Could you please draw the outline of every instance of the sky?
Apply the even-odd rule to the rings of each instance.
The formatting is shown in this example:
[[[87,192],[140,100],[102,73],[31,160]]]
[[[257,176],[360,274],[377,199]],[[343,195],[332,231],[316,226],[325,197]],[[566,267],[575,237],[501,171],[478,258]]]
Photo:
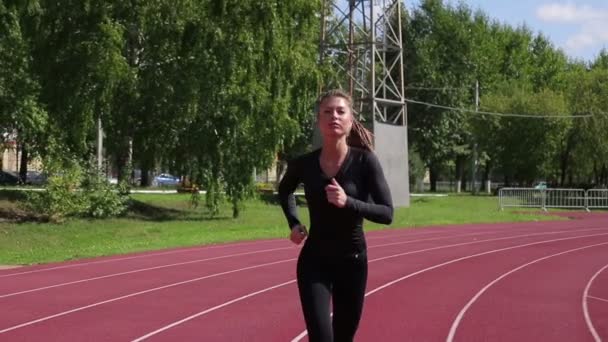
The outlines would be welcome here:
[[[556,47],[562,49],[569,57],[590,61],[596,58],[602,48],[608,49],[608,0],[446,0],[447,3],[456,4],[460,1],[464,2],[473,9],[481,9],[491,18],[500,22],[516,26],[525,25],[535,33],[542,33],[551,40]],[[404,0],[406,7],[418,6],[420,0]]]

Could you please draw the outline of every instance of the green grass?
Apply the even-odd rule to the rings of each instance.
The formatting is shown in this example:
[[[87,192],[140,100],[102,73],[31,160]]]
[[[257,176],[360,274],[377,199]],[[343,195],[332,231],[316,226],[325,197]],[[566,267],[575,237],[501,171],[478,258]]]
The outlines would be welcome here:
[[[210,217],[204,208],[193,209],[189,207],[189,195],[181,194],[139,194],[131,196],[136,201],[125,218],[101,220],[74,219],[62,224],[0,222],[0,265],[32,264],[177,247],[236,241],[287,237],[288,229],[280,207],[276,204],[258,199],[247,201],[238,219],[232,219],[230,205],[223,206],[218,216]],[[537,211],[524,214],[513,211],[498,211],[496,197],[451,196],[434,198],[429,197],[413,198],[410,208],[397,208],[392,228],[410,228],[433,225],[543,220],[559,218],[540,215]],[[20,197],[12,198],[0,195],[0,208],[15,208]],[[365,226],[367,230],[383,229],[387,227],[367,222]],[[301,217],[304,223],[308,223],[307,210],[300,206]]]

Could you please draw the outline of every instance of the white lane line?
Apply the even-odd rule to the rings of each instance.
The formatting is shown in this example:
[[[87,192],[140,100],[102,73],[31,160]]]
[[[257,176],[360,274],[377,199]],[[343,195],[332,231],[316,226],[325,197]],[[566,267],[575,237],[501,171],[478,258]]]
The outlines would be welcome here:
[[[591,277],[585,288],[583,292],[582,304],[584,316],[587,326],[591,334],[596,342],[601,342],[601,339],[598,333],[593,324],[590,314],[589,315],[588,303],[587,299],[592,298],[598,300],[602,300],[608,302],[608,300],[604,300],[599,298],[590,296],[589,291],[592,285],[595,280],[602,272],[608,268],[608,265],[605,265]]]
[[[30,321],[14,326],[0,330],[0,334],[8,332],[31,325],[80,311],[106,304],[152,292],[190,283],[210,278],[238,272],[253,269],[294,261],[297,259],[293,258],[264,264],[242,268],[224,272],[217,273],[201,277],[167,285],[146,290],[111,299],[66,311],[53,315]]]
[[[452,324],[447,337],[446,342],[452,342],[453,340],[459,325],[469,308],[492,286],[508,276],[524,268],[539,262],[555,257],[574,252],[608,244],[608,242],[604,242],[568,250],[563,252],[557,253],[551,255],[536,259],[532,261],[515,268],[503,274],[492,281],[485,286],[474,296],[471,299],[461,310]]]
[[[12,277],[17,276],[63,269],[80,267],[115,262],[166,255],[193,252],[199,252],[207,250],[228,248],[245,246],[246,247],[268,243],[279,243],[284,240],[277,239],[260,241],[231,243],[219,245],[206,245],[198,247],[193,247],[185,248],[163,252],[153,253],[149,253],[127,257],[112,258],[105,260],[99,260],[59,266],[42,268],[40,269],[0,275],[0,278]],[[409,231],[404,234],[380,236],[371,236],[367,238],[368,240],[381,239],[385,239],[404,236],[414,236],[444,233],[443,231],[420,232],[414,231]],[[494,232],[500,233],[507,229],[501,229]],[[456,237],[460,235],[455,235],[452,237]],[[376,231],[379,233],[383,231]]]
[[[608,302],[608,299],[601,298],[593,296],[587,296],[587,298],[589,298],[594,299],[599,301]]]
[[[94,277],[68,282],[41,287],[17,292],[0,295],[0,299],[14,296],[24,294],[45,290],[71,285],[114,277],[147,271],[155,270],[165,268],[185,265],[195,263],[214,260],[247,255],[269,252],[288,249],[292,249],[295,247],[286,247],[282,248],[277,248],[258,251],[233,254],[184,262],[164,265],[141,269]],[[370,246],[369,249],[388,246],[407,244],[418,242],[428,241],[449,239],[454,237],[439,237],[437,238],[432,238],[413,240]],[[483,232],[485,233],[463,234],[457,237],[466,237],[499,233],[501,232]]]
[[[448,248],[461,246],[481,243],[513,239],[516,238],[521,238],[537,236],[541,235],[553,235],[558,234],[569,233],[561,231],[557,232],[537,233],[520,235],[510,237],[506,237],[483,240],[455,244],[435,247],[429,248],[427,249],[408,252],[392,255],[375,259],[372,261],[378,261],[393,258],[416,253]],[[580,232],[585,231],[605,230],[603,229],[590,229],[586,230],[579,230]],[[597,236],[595,235],[587,235],[582,237],[591,236]],[[599,235],[607,235],[605,234],[596,234]]]
[[[247,255],[269,252],[288,249],[292,249],[295,247],[291,247],[277,248],[258,251],[233,254],[184,262],[157,266],[129,271],[94,277],[68,282],[57,284],[11,293],[0,295],[0,299],[14,296],[24,294],[45,290],[71,285],[114,277],[147,271],[155,270],[165,268],[185,265],[195,263],[214,260]],[[414,240],[408,240],[400,242],[371,246],[369,248],[374,248],[395,245],[407,244],[411,243],[436,240],[447,239],[452,237],[440,237],[438,238],[433,238]],[[458,237],[463,237],[492,234],[494,232],[485,232],[487,233],[468,234],[464,234]]]
[[[458,258],[423,269],[409,274],[378,287],[365,294],[365,297],[375,293],[395,284],[402,281],[426,272],[461,261],[489,254],[520,248],[541,244],[575,239],[603,235],[608,235],[608,234],[596,234],[592,235],[586,235],[582,236],[548,240],[503,248],[480,253]],[[303,337],[307,335],[307,331],[305,330],[290,341],[292,342],[299,342]]]
[[[101,276],[89,278],[68,282],[47,286],[0,295],[0,299],[14,296],[24,294],[66,286],[76,284],[120,276],[125,275],[166,268],[186,265],[203,262],[228,258],[249,255],[276,251],[288,249],[293,249],[293,247],[285,247],[283,248],[279,248],[263,250],[254,252],[250,252],[234,254],[190,261],[157,266],[148,268],[144,268]]]
[[[162,332],[170,329],[178,325],[180,325],[186,322],[194,319],[198,317],[222,308],[229,305],[246,299],[254,296],[260,294],[291,284],[295,284],[296,280],[291,280],[286,282],[273,286],[254,292],[248,294],[232,300],[213,307],[206,310],[190,316],[154,331],[149,333],[132,341],[134,342],[138,342],[146,339],[154,335],[156,335]]]
[[[372,249],[382,247],[407,244],[418,242],[433,241],[439,240],[443,240],[455,238],[463,238],[475,236],[485,235],[498,234],[503,233],[498,231],[494,231],[490,232],[482,232],[478,233],[464,234],[456,236],[449,236],[429,238],[414,240],[410,240],[399,242],[395,242],[370,246],[369,245],[368,249]]]
[[[266,240],[264,241],[260,241],[249,243],[243,243],[224,245],[203,246],[155,253],[149,253],[128,257],[124,257],[93,261],[45,268],[1,275],[0,278],[10,277],[50,271],[62,269],[73,268],[106,263],[151,257],[190,252],[199,252],[211,249],[220,249],[225,248],[245,246],[247,247],[251,245],[266,243],[277,242],[272,240]]]
[[[603,233],[601,234],[596,234],[581,236],[550,240],[505,248],[464,257],[430,267],[424,270],[419,271],[382,286],[372,291],[368,292],[365,296],[367,296],[399,281],[435,268],[437,268],[452,263],[477,256],[491,253],[510,249],[533,245],[557,241],[574,239],[602,235],[608,235],[608,233]],[[136,338],[134,341],[140,341],[146,338],[153,336],[194,318],[204,315],[203,311],[166,326],[160,328],[144,336]],[[412,252],[397,254],[392,256],[374,259],[369,261],[370,263],[394,257],[423,252],[438,249],[436,248],[431,248]],[[291,342],[298,341],[306,335],[306,331],[305,331],[292,340]],[[220,305],[223,307],[227,305],[226,303],[235,303],[239,301],[238,298]],[[252,294],[248,294],[241,298],[247,298],[252,297]],[[516,237],[511,237],[511,239],[518,238]],[[492,239],[485,241],[494,241]],[[295,282],[295,279],[290,282]]]
[[[6,332],[14,330],[34,324],[70,314],[94,307],[132,297],[152,292],[201,280],[209,278],[233,273],[237,272],[280,263],[298,260],[294,258],[276,262],[248,267],[224,272],[171,284],[126,295],[80,307],[53,315],[45,317],[0,330],[0,334]],[[519,235],[506,238],[502,238],[483,240],[471,242],[432,248],[403,253],[368,261],[373,262],[395,257],[412,254],[425,252],[442,248],[446,248],[479,243],[508,239],[513,239],[541,235],[548,235],[568,233],[563,230],[558,232],[553,232],[529,234]],[[548,242],[580,238],[589,236],[608,235],[608,233],[580,236],[546,241]],[[599,230],[597,229],[589,229],[592,230]]]
[[[199,247],[194,247],[155,253],[149,253],[128,257],[122,257],[103,260],[99,260],[88,262],[83,262],[75,264],[64,265],[20,272],[0,275],[0,278],[10,277],[50,271],[71,268],[100,264],[122,261],[159,256],[182,253],[193,252],[200,252],[205,250],[226,248],[243,246],[248,247],[259,244],[283,242],[284,240],[276,239],[278,240],[267,240],[251,242],[241,242],[222,245],[207,245]],[[442,233],[440,232],[411,232],[416,234],[408,233],[406,234],[400,234],[392,236],[371,237],[367,238],[371,240],[378,239],[384,239],[396,237],[425,235],[429,234]]]

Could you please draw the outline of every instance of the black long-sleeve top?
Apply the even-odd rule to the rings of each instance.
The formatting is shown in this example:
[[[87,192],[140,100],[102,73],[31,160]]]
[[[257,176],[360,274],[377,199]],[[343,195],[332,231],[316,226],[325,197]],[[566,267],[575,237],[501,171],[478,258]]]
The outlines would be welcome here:
[[[335,178],[347,195],[345,208],[339,208],[327,201],[325,187],[331,182],[331,178],[326,176],[320,166],[320,149],[310,152],[288,162],[288,167],[279,187],[279,199],[290,229],[300,223],[298,216],[295,198],[293,193],[299,184],[303,183],[310,217],[309,235],[305,243],[304,250],[318,256],[346,256],[366,252],[366,243],[363,231],[363,220],[367,219],[376,223],[391,224],[393,217],[393,208],[391,194],[379,162],[374,153],[359,148],[349,147],[347,155]]]

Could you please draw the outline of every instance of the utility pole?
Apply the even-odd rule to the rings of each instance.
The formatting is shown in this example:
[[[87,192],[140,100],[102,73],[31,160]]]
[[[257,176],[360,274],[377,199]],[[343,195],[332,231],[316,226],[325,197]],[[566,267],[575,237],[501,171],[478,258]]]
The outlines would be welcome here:
[[[477,150],[477,144],[474,134],[473,137],[472,155],[471,172],[471,184],[472,194],[477,194],[476,184]],[[475,88],[475,112],[477,113],[479,109],[479,83],[476,79]]]
[[[101,118],[99,115],[97,122],[97,167],[100,172],[102,170],[103,162],[103,132],[101,120]]]

